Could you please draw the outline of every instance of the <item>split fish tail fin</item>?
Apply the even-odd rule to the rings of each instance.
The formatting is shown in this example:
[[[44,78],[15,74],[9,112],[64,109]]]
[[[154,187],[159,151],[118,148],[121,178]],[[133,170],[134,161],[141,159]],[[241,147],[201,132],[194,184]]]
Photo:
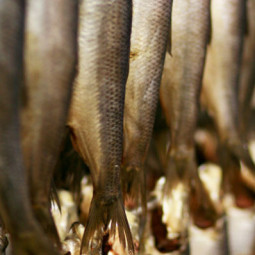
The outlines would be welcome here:
[[[140,173],[140,179],[141,187],[140,196],[142,212],[140,219],[139,238],[140,245],[139,246],[139,250],[141,254],[143,254],[145,250],[145,230],[147,219],[147,194],[146,177],[145,170],[143,169]]]
[[[88,254],[101,254],[102,246],[102,241],[104,236],[108,231],[109,235],[109,238],[114,237],[115,240],[116,233],[119,237],[119,241],[123,248],[128,250],[128,255],[134,255],[134,248],[133,241],[127,218],[125,212],[122,200],[120,196],[108,203],[94,195],[91,202],[88,220],[82,240],[82,243],[80,253],[81,255]]]
[[[147,216],[147,200],[146,183],[146,179],[145,172],[143,167],[139,168],[123,169],[122,180],[123,192],[125,201],[127,205],[127,207],[129,207],[128,205],[129,201],[133,201],[134,204],[137,209],[140,205],[141,206],[141,210],[139,232],[139,249],[141,252],[144,248],[144,234]]]
[[[199,176],[197,166],[193,152],[186,155],[180,156],[176,155],[170,156],[168,168],[166,176],[167,176],[164,192],[164,196],[167,198],[168,193],[168,199],[173,199],[169,196],[171,196],[171,189],[175,188],[181,184],[184,186],[184,191],[189,193],[188,194],[187,198],[183,198],[183,203],[187,199],[189,209],[188,211],[192,218],[195,224],[199,227],[208,227],[214,224],[218,217],[216,209],[210,197],[208,192],[204,186]]]

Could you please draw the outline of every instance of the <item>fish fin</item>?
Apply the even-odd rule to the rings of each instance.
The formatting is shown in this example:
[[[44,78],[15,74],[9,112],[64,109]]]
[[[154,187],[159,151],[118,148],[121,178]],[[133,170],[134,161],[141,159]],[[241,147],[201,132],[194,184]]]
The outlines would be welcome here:
[[[52,178],[51,184],[50,199],[51,202],[55,202],[60,212],[61,212],[61,205],[57,191],[57,189],[54,181]]]
[[[130,169],[124,168],[122,170],[122,183],[124,198],[129,198],[133,199],[135,203],[138,206],[140,202],[142,206],[147,205],[146,200],[146,188],[145,173],[143,168],[137,168],[133,167],[135,168],[128,168]]]
[[[141,205],[142,211],[141,217],[140,218],[139,239],[139,245],[140,249],[143,249],[144,242],[144,231],[146,223],[147,215],[147,204],[146,183],[146,178],[144,169],[142,167],[140,168],[133,168],[129,169],[123,168],[122,171],[122,183],[124,198],[124,200],[129,201],[131,201],[130,200],[134,202],[136,208]]]
[[[161,195],[159,192],[159,200],[162,204],[162,223],[164,223],[166,228],[166,234],[167,236],[170,229],[171,233],[179,237],[177,238],[182,242],[183,239],[187,230],[188,206],[188,183],[184,179],[179,176],[178,171],[179,170],[173,156],[169,156],[167,165],[166,170],[166,179],[163,187],[160,187],[159,191],[163,190]],[[162,199],[160,198],[162,194]]]
[[[177,183],[182,182],[186,186],[189,191],[189,202],[190,212],[195,224],[198,226],[205,227],[213,225],[216,221],[218,216],[215,208],[209,194],[203,185],[199,177],[197,167],[194,156],[192,150],[190,154],[188,151],[187,155],[179,156],[173,155],[169,157],[169,162],[166,175],[166,181],[165,185],[164,194],[165,199],[169,197],[171,193],[171,190]]]
[[[100,254],[100,250],[102,249],[102,239],[106,232],[109,232],[109,237],[115,237],[117,232],[118,232],[119,239],[124,249],[128,248],[128,255],[134,255],[134,247],[131,233],[128,222],[126,216],[123,204],[121,197],[119,197],[113,201],[107,204],[100,198],[94,195],[91,202],[88,220],[82,240],[82,243],[80,253],[81,255],[86,254]],[[89,251],[92,250],[92,253]]]

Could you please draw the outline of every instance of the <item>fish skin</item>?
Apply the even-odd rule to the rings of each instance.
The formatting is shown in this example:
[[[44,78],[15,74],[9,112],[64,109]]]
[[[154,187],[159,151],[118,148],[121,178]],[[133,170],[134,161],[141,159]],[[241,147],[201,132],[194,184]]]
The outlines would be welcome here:
[[[171,17],[171,11],[172,1],[166,0],[151,0],[144,2],[137,0],[133,0],[133,18],[132,23],[131,46],[129,74],[126,89],[124,119],[124,142],[123,163],[124,167],[127,172],[132,169],[136,171],[143,171],[143,167],[151,138],[159,95],[159,90],[165,55],[170,27]]]
[[[54,255],[58,254],[45,237],[41,229],[34,218],[30,204],[24,166],[22,157],[20,137],[20,118],[19,114],[20,108],[20,100],[21,84],[23,68],[23,51],[23,43],[25,8],[25,2],[21,0],[4,0],[0,2],[0,75],[0,132],[1,136],[0,141],[0,211],[1,217],[8,231],[11,235],[11,241],[14,255],[19,255],[36,254],[43,255],[47,254]]]
[[[123,161],[122,180],[124,192],[124,196],[128,195],[135,199],[135,202],[141,202],[143,210],[143,217],[141,220],[141,237],[144,228],[146,217],[146,194],[145,173],[144,165],[152,135],[152,133],[159,96],[159,90],[170,28],[172,0],[149,0],[145,2],[138,0],[133,0],[133,13],[132,24],[131,45],[129,74],[126,87],[124,118],[124,142]]]
[[[241,54],[243,42],[244,28],[244,1],[228,0],[223,2],[216,0],[212,0],[211,12],[212,20],[212,39],[208,48],[203,85],[203,92],[206,98],[208,107],[213,115],[222,140],[228,142],[227,140],[234,139],[238,136],[237,130],[232,128],[237,126],[238,113],[237,96],[239,73],[238,71],[240,67],[241,59]],[[212,89],[211,83],[215,87]],[[216,68],[213,66],[217,64]],[[216,107],[220,104],[220,107]]]
[[[197,208],[191,208],[195,222],[198,209],[202,210],[206,218],[209,222],[214,220],[214,210],[208,195],[204,189],[198,177],[197,169],[194,152],[194,134],[196,126],[198,112],[199,98],[204,67],[206,51],[206,47],[208,43],[210,34],[210,0],[191,0],[187,1],[174,1],[173,4],[171,31],[171,55],[167,52],[160,91],[160,97],[161,103],[171,135],[168,156],[168,161],[166,169],[166,181],[163,202],[163,209],[170,201],[174,201],[174,195],[175,187],[183,186],[183,192],[188,194],[183,195],[181,201],[176,202],[182,204],[183,212],[179,216],[181,220],[187,210],[189,196],[188,195],[190,189],[194,191],[198,203]],[[170,222],[168,228],[174,230],[171,236],[185,236],[186,229],[182,226],[182,219],[179,225],[173,222],[172,227]],[[174,219],[176,212],[167,211],[165,219]]]
[[[125,89],[128,71],[132,9],[132,0],[99,1],[85,0],[81,2],[79,18],[79,46],[78,75],[75,81],[75,86],[68,124],[72,130],[72,140],[75,147],[91,170],[94,192],[90,208],[89,218],[85,230],[81,254],[90,254],[91,246],[96,237],[101,241],[105,230],[111,222],[109,230],[110,235],[114,235],[118,231],[122,245],[127,247],[130,255],[134,253],[132,238],[124,210],[120,185],[120,169],[123,147],[123,120]],[[100,254],[101,242],[97,242],[91,253]]]
[[[28,179],[30,190],[30,195],[34,212],[37,219],[41,224],[49,237],[60,246],[59,239],[53,219],[50,212],[50,201],[51,183],[55,166],[60,152],[60,148],[64,135],[68,112],[77,59],[77,40],[78,18],[78,0],[64,0],[50,1],[46,0],[38,1],[28,0],[26,8],[26,21],[24,55],[25,71],[24,77],[25,83],[23,90],[24,95],[24,103],[22,111],[22,148],[24,152],[24,160],[28,174]]]
[[[246,0],[246,33],[244,39],[242,59],[241,65],[240,80],[238,97],[239,105],[239,129],[244,141],[248,140],[247,134],[249,130],[249,119],[251,115],[251,102],[255,84],[255,21],[254,17],[255,13],[255,1],[251,0]]]
[[[241,174],[244,182],[255,191],[254,179],[255,181],[255,166],[252,160],[245,142],[242,141],[242,136],[239,131],[238,120],[239,115],[238,102],[238,92],[240,80],[240,75],[245,28],[245,1],[231,0],[224,1],[212,0],[212,39],[208,51],[206,60],[205,73],[203,83],[203,93],[207,107],[213,116],[217,127],[222,146],[230,153],[234,161],[230,164],[238,164],[237,166],[239,169],[239,159],[247,168],[250,176],[248,179],[242,169]],[[231,172],[225,169],[224,174],[227,175]],[[228,164],[227,162],[222,162],[225,168]],[[253,179],[253,185],[250,180]],[[228,179],[225,175],[224,179]]]

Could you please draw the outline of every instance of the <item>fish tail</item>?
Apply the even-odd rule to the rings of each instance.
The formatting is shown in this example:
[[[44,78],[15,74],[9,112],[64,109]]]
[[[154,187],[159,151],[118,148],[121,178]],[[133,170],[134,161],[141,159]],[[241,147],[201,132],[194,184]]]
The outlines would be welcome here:
[[[172,194],[171,189],[172,189],[181,183],[184,185],[186,192],[190,193],[187,199],[184,198],[183,202],[188,199],[189,203],[189,212],[191,215],[195,224],[200,227],[204,227],[209,226],[214,224],[218,216],[215,208],[210,197],[208,192],[203,185],[199,177],[197,167],[194,156],[193,152],[182,155],[170,155],[169,162],[166,175],[166,180],[164,192],[164,198],[167,199],[167,198],[171,199]]]
[[[133,168],[126,170],[125,168],[123,171],[122,177],[123,191],[124,197],[127,201],[130,199],[133,201],[136,206],[136,209],[140,204],[141,206],[142,211],[140,219],[139,236],[139,242],[140,250],[144,249],[143,248],[144,231],[146,223],[147,215],[147,203],[146,182],[146,178],[144,169],[142,167],[140,168]]]
[[[128,169],[124,169],[122,175],[122,183],[124,198],[131,198],[134,202],[136,206],[141,205],[144,212],[146,212],[147,208],[146,184],[146,179],[145,172],[143,168],[134,168],[136,167]]]
[[[190,175],[188,167],[189,166],[188,159],[185,157],[179,157],[175,154],[171,154],[173,155],[169,155],[167,168],[166,169],[166,180],[164,188],[164,196],[167,197],[170,193],[172,189],[177,183],[182,182],[187,186],[188,184],[188,175]]]
[[[82,240],[82,244],[80,252],[81,255],[86,254],[101,254],[102,246],[102,240],[104,235],[108,232],[109,234],[109,238],[113,236],[114,238],[118,233],[119,240],[124,249],[128,248],[127,249],[129,255],[134,255],[134,248],[132,236],[126,216],[121,196],[118,197],[111,200],[111,202],[106,203],[104,199],[101,198],[96,195],[94,195],[92,199],[90,209],[89,216],[85,230]]]
[[[147,218],[147,202],[146,181],[146,177],[144,169],[141,171],[140,172],[140,180],[141,190],[140,194],[141,198],[140,197],[141,202],[142,212],[140,219],[140,226],[139,231],[140,229],[139,236],[139,250],[141,254],[143,254],[145,250],[145,229]]]

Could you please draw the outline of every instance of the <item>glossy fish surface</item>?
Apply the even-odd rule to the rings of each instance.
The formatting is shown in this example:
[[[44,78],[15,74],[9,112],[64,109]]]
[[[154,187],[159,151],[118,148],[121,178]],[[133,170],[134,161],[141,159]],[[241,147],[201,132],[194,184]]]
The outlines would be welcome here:
[[[171,133],[166,172],[165,194],[163,201],[163,221],[167,226],[169,238],[176,238],[185,236],[185,232],[187,229],[187,217],[189,194],[195,192],[197,197],[198,204],[193,216],[197,214],[197,210],[203,210],[205,216],[209,223],[211,219],[207,212],[212,210],[208,196],[202,186],[197,173],[197,169],[194,152],[194,134],[196,126],[200,91],[205,61],[206,47],[209,39],[210,31],[210,1],[198,0],[177,1],[173,1],[171,40],[171,52],[166,54],[166,58],[160,91],[161,104]]]
[[[128,63],[129,59],[132,4],[131,0],[104,1],[83,0],[80,5],[79,24],[79,49],[78,72],[75,82],[75,87],[68,124],[72,130],[72,138],[74,146],[80,154],[90,169],[94,188],[93,197],[90,208],[89,218],[85,230],[83,241],[82,254],[101,254],[102,250],[101,246],[103,236],[107,231],[111,236],[117,232],[123,247],[127,246],[129,253],[133,254],[133,245],[132,238],[124,210],[120,186],[120,168],[122,156],[123,138],[123,119],[125,88],[128,72]],[[95,239],[100,240],[95,243]]]
[[[59,241],[54,223],[50,213],[50,204],[49,200],[54,169],[58,159],[61,145],[64,134],[71,94],[77,58],[77,27],[78,1],[69,0],[61,1],[33,1],[27,1],[26,12],[26,23],[25,36],[24,57],[25,69],[24,103],[22,111],[22,143],[23,147],[25,164],[27,169],[30,188],[30,195],[35,215],[47,233],[55,242]]]
[[[234,166],[230,168],[230,163],[223,158],[222,160],[223,168],[228,169],[231,175],[231,168],[239,169],[239,160],[242,162],[244,167],[241,168],[241,175],[246,184],[255,190],[255,166],[250,156],[247,145],[245,144],[239,131],[239,126],[238,121],[242,121],[242,118],[238,120],[239,116],[238,101],[238,92],[240,81],[240,75],[242,59],[243,45],[245,33],[245,17],[245,1],[240,1],[232,0],[224,1],[212,0],[212,36],[206,60],[205,73],[203,83],[203,92],[206,104],[210,112],[213,116],[217,127],[222,146],[229,155],[224,157],[233,158],[232,163]],[[247,79],[243,76],[242,79]],[[228,172],[225,170],[224,173]]]
[[[33,215],[30,203],[28,187],[25,175],[25,168],[23,162],[21,147],[20,128],[20,103],[21,86],[23,67],[23,53],[25,6],[25,1],[17,0],[0,1],[0,98],[0,191],[0,213],[7,230],[10,234],[13,254],[18,255],[36,254],[43,255],[45,254],[56,255],[57,253],[54,248],[48,241]]]
[[[144,178],[145,174],[143,168],[151,138],[159,95],[159,90],[168,39],[170,27],[171,17],[171,11],[172,1],[166,0],[150,0],[145,2],[138,0],[133,0],[133,15],[131,41],[130,64],[129,74],[126,89],[124,119],[124,141],[123,164],[124,169],[122,179],[125,186],[124,193],[141,200],[144,206],[146,201],[145,194],[145,183]],[[140,194],[137,197],[137,190]]]

